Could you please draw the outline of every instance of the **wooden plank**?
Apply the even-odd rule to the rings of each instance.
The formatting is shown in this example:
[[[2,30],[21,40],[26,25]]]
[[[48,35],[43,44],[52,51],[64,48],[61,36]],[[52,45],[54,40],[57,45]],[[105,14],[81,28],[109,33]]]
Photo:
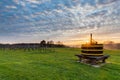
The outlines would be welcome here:
[[[82,44],[81,47],[103,47],[103,44],[92,44],[94,45],[86,44]]]
[[[103,49],[83,49],[80,51],[103,51]]]
[[[83,53],[86,53],[91,54],[89,53],[98,54],[102,54],[104,52],[102,51],[82,51],[84,50],[80,51]]]
[[[103,49],[103,47],[81,47],[81,49]]]
[[[89,56],[102,56],[104,54],[94,54],[90,53],[90,54],[85,53],[81,53],[82,55]]]

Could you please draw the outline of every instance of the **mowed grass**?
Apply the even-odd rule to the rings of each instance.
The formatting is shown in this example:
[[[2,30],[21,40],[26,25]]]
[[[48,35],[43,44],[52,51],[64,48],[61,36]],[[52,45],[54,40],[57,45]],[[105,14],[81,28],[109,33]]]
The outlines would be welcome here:
[[[47,49],[43,51],[41,50],[30,51],[18,50],[0,50],[0,80],[120,80],[120,50],[105,50],[105,54],[106,53],[110,55],[110,57],[111,58],[107,59],[107,64],[99,68],[92,67],[92,66],[76,62],[79,59],[75,56],[73,55],[80,53],[80,49],[70,48],[53,48],[51,49]]]

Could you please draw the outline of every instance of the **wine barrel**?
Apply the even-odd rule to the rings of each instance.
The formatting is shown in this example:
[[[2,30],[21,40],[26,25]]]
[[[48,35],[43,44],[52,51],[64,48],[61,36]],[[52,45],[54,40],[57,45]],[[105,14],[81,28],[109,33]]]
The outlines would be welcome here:
[[[81,49],[81,53],[84,55],[93,56],[102,56],[103,54],[103,44],[83,44],[81,47],[82,51]]]

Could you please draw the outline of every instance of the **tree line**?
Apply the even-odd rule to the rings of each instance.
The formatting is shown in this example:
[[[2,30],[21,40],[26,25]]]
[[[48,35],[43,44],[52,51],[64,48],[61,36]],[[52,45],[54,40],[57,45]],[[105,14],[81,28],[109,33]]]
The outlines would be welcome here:
[[[33,49],[46,48],[55,48],[55,47],[59,48],[66,47],[63,43],[62,45],[62,42],[58,41],[57,43],[53,43],[55,42],[51,40],[52,41],[47,41],[43,40],[41,41],[39,42],[41,43],[23,43],[9,44],[0,44],[0,49],[31,49],[35,50]]]

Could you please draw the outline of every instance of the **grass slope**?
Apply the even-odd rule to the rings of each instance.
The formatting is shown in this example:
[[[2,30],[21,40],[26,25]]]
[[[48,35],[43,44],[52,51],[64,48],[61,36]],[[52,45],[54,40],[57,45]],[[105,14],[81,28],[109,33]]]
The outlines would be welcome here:
[[[105,53],[109,53],[110,54],[110,58],[106,61],[109,63],[99,68],[95,68],[91,66],[76,62],[77,59],[78,58],[73,55],[80,53],[80,49],[66,48],[57,48],[55,49],[49,49],[46,51],[42,51],[34,50],[36,51],[32,51],[14,50],[16,51],[10,50],[0,50],[0,80],[120,80],[120,50],[105,50]]]

